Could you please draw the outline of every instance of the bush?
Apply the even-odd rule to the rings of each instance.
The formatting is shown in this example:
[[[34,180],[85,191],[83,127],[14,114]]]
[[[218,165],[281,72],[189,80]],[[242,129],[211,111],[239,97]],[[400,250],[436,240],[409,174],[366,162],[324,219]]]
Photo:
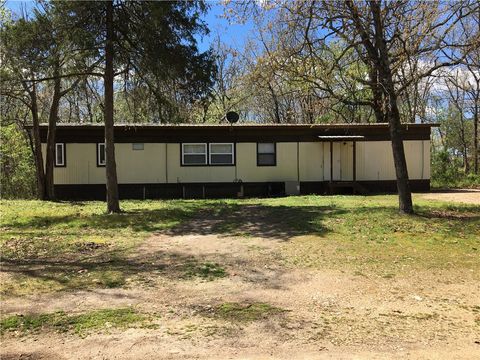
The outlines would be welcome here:
[[[431,184],[433,188],[475,188],[480,187],[480,175],[471,173],[465,174],[462,168],[462,162],[457,158],[452,158],[450,154],[446,151],[442,151],[433,154],[432,159],[432,167]]]
[[[1,140],[0,149],[0,180],[1,186],[0,193],[0,197],[5,199],[18,198],[22,198],[26,199],[34,197],[36,190],[35,167],[31,150],[24,134],[14,123],[9,125],[4,125],[0,127],[0,136]]]

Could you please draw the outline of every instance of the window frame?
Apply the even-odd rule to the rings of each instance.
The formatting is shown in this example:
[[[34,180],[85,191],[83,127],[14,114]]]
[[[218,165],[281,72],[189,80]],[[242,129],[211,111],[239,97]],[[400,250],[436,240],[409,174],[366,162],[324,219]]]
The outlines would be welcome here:
[[[214,142],[212,143],[208,143],[208,165],[211,166],[235,166],[236,156],[236,148],[235,143],[231,142],[222,142],[220,143]],[[214,145],[231,145],[232,149],[231,153],[214,153],[214,155],[231,155],[232,157],[232,162],[230,163],[222,163],[216,164],[212,163],[212,155],[211,146]]]
[[[103,141],[103,143],[97,143],[96,146],[96,161],[97,167],[105,167],[106,165],[106,145]],[[105,162],[103,163],[100,162],[100,148],[103,144],[105,157]]]
[[[208,143],[203,143],[197,142],[195,143],[180,143],[180,162],[181,166],[208,166],[209,157],[208,156]],[[205,163],[199,164],[185,164],[184,159],[185,154],[184,149],[184,145],[204,145],[205,147],[205,152],[202,154],[196,154],[199,155],[204,155],[205,157]],[[193,154],[186,154],[189,155],[195,155]]]
[[[256,149],[257,165],[258,167],[262,167],[277,166],[277,146],[276,142],[257,142],[256,145]],[[261,153],[263,154],[267,154],[274,155],[274,163],[272,164],[260,164],[259,161],[259,144],[273,144],[274,146],[274,152],[272,153]]]
[[[54,154],[55,158],[54,165],[56,167],[66,167],[66,144],[64,143],[55,143],[55,150]],[[57,153],[57,149],[59,145],[61,146],[62,150],[62,158],[63,162],[59,164],[57,161],[58,160]]]

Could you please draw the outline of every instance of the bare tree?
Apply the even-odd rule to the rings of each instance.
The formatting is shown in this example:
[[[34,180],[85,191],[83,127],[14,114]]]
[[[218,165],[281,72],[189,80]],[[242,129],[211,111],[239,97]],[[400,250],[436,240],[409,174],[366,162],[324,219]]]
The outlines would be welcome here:
[[[468,36],[462,24],[478,12],[479,4],[474,1],[449,2],[373,1],[360,2],[346,1],[321,1],[310,0],[295,2],[277,2],[292,31],[299,39],[297,47],[292,51],[292,55],[306,53],[316,60],[313,69],[320,68],[323,72],[315,77],[305,79],[316,83],[317,87],[346,104],[370,106],[373,110],[377,121],[388,121],[397,180],[397,187],[399,195],[399,210],[404,213],[413,213],[413,207],[403,144],[402,119],[399,104],[402,94],[415,84],[435,73],[438,69],[461,64],[468,53],[478,48],[480,36]],[[341,80],[346,75],[360,86],[368,87],[371,91],[367,98],[353,97],[350,91],[347,96]],[[360,74],[345,74],[345,67],[351,60],[363,62],[367,69],[367,77]],[[415,68],[407,66],[414,59],[423,65]],[[337,81],[324,81],[333,75]],[[337,43],[340,49],[334,47]]]
[[[250,94],[244,91],[243,86],[243,77],[245,74],[245,62],[241,53],[222,42],[220,35],[217,35],[214,43],[216,68],[217,68],[215,83],[213,87],[212,96],[207,109],[209,120],[215,122],[220,121],[228,111],[239,111],[241,105],[245,103]]]
[[[456,119],[454,123],[458,134],[458,138],[461,149],[462,155],[463,166],[466,174],[470,171],[469,154],[469,149],[470,137],[468,136],[467,121],[466,115],[468,111],[468,95],[469,83],[467,78],[467,74],[459,69],[456,69],[453,73],[445,77],[445,84],[447,91],[449,102],[455,110],[453,117]]]
[[[472,115],[474,128],[473,137],[474,135],[474,147],[473,151],[474,169],[475,174],[479,174],[479,129],[478,131],[480,114],[480,49],[478,48],[468,53],[466,60],[466,67],[468,75],[464,90],[468,97],[469,108]],[[478,27],[478,34],[480,34],[480,11],[477,19]]]

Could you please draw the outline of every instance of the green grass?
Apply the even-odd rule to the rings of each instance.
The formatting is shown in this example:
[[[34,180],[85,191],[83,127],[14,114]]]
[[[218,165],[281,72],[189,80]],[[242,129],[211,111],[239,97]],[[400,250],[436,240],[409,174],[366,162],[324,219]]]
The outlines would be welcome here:
[[[217,278],[221,278],[227,276],[224,268],[217,263],[213,263],[207,262],[199,264],[193,262],[186,265],[185,278],[193,278],[197,277],[203,279],[211,281]]]
[[[148,320],[146,316],[137,312],[131,308],[121,308],[117,309],[104,309],[76,315],[69,315],[62,311],[52,313],[31,315],[16,315],[4,318],[0,322],[0,333],[16,331],[22,334],[43,331],[66,332],[72,332],[83,335],[95,330],[110,328],[127,328],[141,325]]]
[[[480,206],[430,201],[414,198],[416,216],[399,215],[397,209],[398,200],[396,196],[308,196],[265,199],[225,200],[122,201],[123,214],[105,215],[105,204],[101,202],[69,203],[65,202],[15,201],[1,201],[0,242],[3,269],[8,275],[0,285],[1,296],[21,296],[34,293],[86,289],[123,287],[148,282],[149,278],[163,276],[176,280],[197,278],[211,280],[227,276],[225,266],[214,263],[205,258],[179,255],[173,249],[168,253],[157,253],[155,258],[132,259],[129,255],[147,237],[157,232],[175,234],[216,234],[220,236],[240,236],[247,241],[250,236],[280,243],[274,257],[264,261],[276,261],[279,266],[301,268],[331,268],[367,276],[374,274],[393,281],[399,276],[406,276],[411,271],[458,270],[476,277],[480,274]],[[196,220],[211,221],[211,226],[194,226]]]
[[[190,219],[203,208],[204,203],[192,201],[188,202],[168,201],[122,201],[123,214],[105,214],[105,204],[101,202],[72,203],[66,202],[50,202],[15,200],[0,201],[1,218],[0,223],[0,247],[3,267],[11,270],[11,277],[0,284],[0,292],[3,296],[20,295],[63,290],[123,287],[129,278],[159,270],[145,262],[136,263],[127,259],[127,255],[133,250],[147,237],[156,232],[170,229]]]
[[[125,250],[134,246],[141,240],[153,232],[171,228],[194,215],[202,205],[194,202],[182,204],[177,202],[161,201],[128,201],[122,202],[123,214],[105,214],[105,204],[101,202],[71,203],[63,202],[19,201],[0,201],[2,215],[0,224],[2,231],[0,237],[4,257],[41,257],[45,255],[59,255],[67,253],[83,253],[88,254],[97,249],[102,249],[110,246],[117,250]],[[94,246],[84,246],[89,244]]]
[[[317,227],[323,226],[321,234],[314,233],[292,239],[285,247],[286,261],[297,266],[320,267],[333,267],[343,269],[355,268],[356,270],[371,271],[386,278],[394,278],[396,273],[405,273],[409,270],[466,269],[476,272],[480,269],[480,207],[472,205],[452,204],[415,199],[416,216],[398,215],[395,196],[377,196],[373,197],[337,197],[335,207],[338,214],[322,219],[313,219]],[[295,206],[296,199],[290,205]]]
[[[268,318],[285,312],[285,310],[271,305],[267,303],[249,303],[245,304],[235,303],[223,303],[214,308],[210,314],[217,318],[234,322],[252,322]]]
[[[446,177],[444,173],[440,173],[438,177],[432,177],[431,184],[432,189],[451,189],[455,188],[460,189],[474,188],[479,189],[480,187],[480,174],[475,174],[471,173],[466,175],[460,170],[456,174],[456,176]]]

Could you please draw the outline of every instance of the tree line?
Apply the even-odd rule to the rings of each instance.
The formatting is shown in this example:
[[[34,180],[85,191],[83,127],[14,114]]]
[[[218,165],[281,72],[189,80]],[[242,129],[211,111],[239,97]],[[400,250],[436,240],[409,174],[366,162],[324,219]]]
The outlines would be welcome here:
[[[27,113],[22,118],[33,126],[28,134],[36,170],[37,197],[44,200],[55,200],[53,177],[56,125],[61,117],[61,109],[73,108],[80,112],[80,106],[105,124],[107,206],[108,212],[120,212],[116,171],[114,139],[115,87],[136,85],[133,91],[143,91],[156,112],[158,118],[169,120],[178,113],[181,106],[205,97],[213,81],[214,65],[212,52],[198,52],[195,35],[207,33],[208,29],[201,19],[206,10],[204,2],[125,2],[109,1],[87,2],[39,2],[32,12],[14,21],[8,21],[2,25],[2,63],[6,65],[2,70],[2,107],[12,117],[12,111],[23,111]],[[45,119],[48,125],[44,167],[39,125]],[[83,90],[83,105],[69,103],[66,95],[73,94],[70,99]],[[129,100],[129,89],[124,96],[125,103]],[[83,122],[87,120],[79,117],[74,121]],[[46,107],[48,114],[41,114]],[[40,109],[42,100],[45,105]]]
[[[480,6],[477,1],[344,1],[302,0],[293,2],[274,0],[260,1],[225,2],[225,15],[231,21],[253,23],[255,30],[240,49],[223,42],[220,34],[215,38],[209,51],[199,52],[196,39],[210,30],[202,20],[208,6],[202,2],[39,2],[32,12],[17,19],[2,14],[2,125],[15,124],[19,130],[16,136],[30,144],[36,174],[37,194],[40,198],[53,199],[53,164],[55,125],[59,122],[104,122],[107,154],[108,211],[119,211],[114,154],[113,122],[174,122],[220,122],[229,110],[239,111],[243,121],[286,123],[389,123],[401,212],[413,212],[401,130],[401,123],[440,123],[433,157],[440,176],[447,174],[453,163],[467,173],[478,173],[478,128],[480,88]],[[44,170],[37,126],[42,121],[49,123]],[[33,132],[27,134],[20,129],[27,123],[33,125]],[[8,171],[2,163],[2,179]]]

